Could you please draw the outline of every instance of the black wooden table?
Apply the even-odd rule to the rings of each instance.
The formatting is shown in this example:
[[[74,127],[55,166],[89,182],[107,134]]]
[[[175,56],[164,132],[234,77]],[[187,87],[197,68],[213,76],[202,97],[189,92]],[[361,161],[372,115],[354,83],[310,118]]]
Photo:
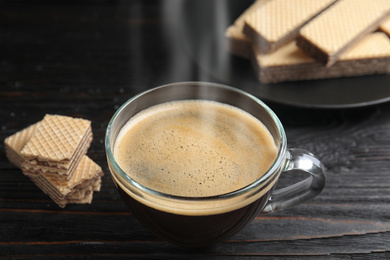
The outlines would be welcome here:
[[[94,140],[87,154],[102,167],[105,173],[101,191],[96,193],[92,205],[68,205],[64,210],[58,207],[26,177],[5,158],[3,140],[0,144],[0,258],[18,259],[77,258],[100,259],[119,259],[132,257],[143,259],[180,259],[184,258],[223,259],[253,258],[282,259],[390,259],[390,104],[384,103],[361,107],[324,109],[293,106],[265,100],[278,115],[285,126],[290,147],[304,148],[316,154],[327,167],[327,184],[323,192],[316,198],[293,208],[272,214],[259,216],[242,231],[227,241],[206,249],[194,250],[181,248],[161,241],[148,232],[124,206],[112,182],[105,158],[104,137],[108,121],[119,106],[136,93],[166,83],[191,80],[230,83],[201,66],[196,50],[208,43],[206,38],[194,45],[188,44],[196,40],[183,35],[182,24],[177,22],[184,17],[203,23],[210,14],[208,7],[212,2],[215,7],[228,6],[235,1],[220,6],[221,1],[203,1],[192,9],[193,1],[157,1],[153,0],[111,1],[84,1],[35,1],[0,1],[0,140],[40,120],[47,113],[86,118],[92,121]],[[218,13],[230,22],[249,5],[251,1],[242,1],[239,7],[221,8]],[[234,86],[255,94],[257,89],[247,88],[244,78],[242,84]],[[246,64],[246,61],[230,57],[230,61]],[[195,27],[185,27],[184,33],[199,29]],[[248,73],[249,65],[244,65],[240,73]],[[187,5],[191,12],[181,13],[182,7]],[[223,23],[218,29],[225,30]],[[291,181],[287,175],[285,182]],[[181,14],[181,19],[174,16]]]

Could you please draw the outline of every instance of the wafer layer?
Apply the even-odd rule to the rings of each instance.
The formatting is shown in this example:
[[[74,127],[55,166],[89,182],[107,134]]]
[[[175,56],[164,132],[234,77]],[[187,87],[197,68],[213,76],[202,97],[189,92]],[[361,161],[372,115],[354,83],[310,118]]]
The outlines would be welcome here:
[[[228,27],[225,33],[225,36],[228,41],[228,48],[231,53],[244,58],[250,58],[252,55],[252,43],[243,32],[243,30],[245,23],[245,19],[252,13],[256,11],[259,7],[265,3],[271,0],[257,0],[247,9],[238,17],[232,25]]]
[[[37,172],[37,167],[43,172],[55,172],[61,175],[71,176],[76,166],[81,159],[81,154],[85,154],[92,140],[91,122],[87,120],[74,118],[65,116],[53,115],[46,115],[39,125],[31,139],[22,149],[21,154],[25,158],[25,162],[22,166],[25,173],[33,172]]]
[[[256,44],[258,49],[262,53],[268,53],[274,50],[293,39],[297,36],[300,28],[336,1],[337,0],[270,0],[250,14],[245,20],[244,32],[252,42]]]
[[[299,49],[293,41],[273,53],[265,55],[257,52],[254,62],[258,75],[259,80],[263,83],[271,83],[285,81],[314,79],[374,74],[379,73],[390,73],[390,39],[383,33],[378,32],[367,36],[360,41],[341,56],[339,61],[329,68],[326,68],[308,56]]]
[[[91,122],[87,120],[57,115],[46,115],[33,136],[21,152],[26,158],[35,158],[39,160],[57,162],[70,161],[79,145],[85,134],[91,126]]]
[[[91,143],[93,138],[92,134],[91,129],[88,129],[87,133],[76,150],[74,155],[71,160],[63,163],[47,161],[42,161],[34,159],[24,160],[21,166],[23,172],[27,175],[35,175],[43,173],[47,174],[51,174],[56,176],[62,180],[69,180],[72,176],[76,168],[82,157],[87,151]]]
[[[40,176],[30,178],[35,184],[39,188],[46,194],[58,205],[63,208],[68,204],[72,203],[77,204],[91,204],[93,197],[93,184],[86,185],[75,190],[67,196],[63,197],[59,196],[56,196],[55,189],[49,184],[47,184],[47,180],[41,176]]]
[[[36,129],[39,123],[36,123],[6,138],[4,142],[6,155],[9,161],[19,168],[21,167],[23,160],[23,158],[21,154],[21,151],[26,144],[30,139],[35,132]]]
[[[385,32],[390,38],[390,17],[388,17],[385,21],[381,23],[380,28],[383,32]]]
[[[54,188],[59,196],[66,196],[74,190],[78,186],[82,186],[86,182],[88,182],[92,180],[97,179],[103,175],[101,167],[91,160],[88,156],[84,155],[77,168],[71,179],[67,181],[60,180],[52,175],[47,174],[41,175],[47,180],[48,184]]]
[[[92,134],[90,126],[75,151],[76,155],[72,155],[72,165],[75,169],[73,175],[69,175],[69,180],[55,172],[46,171],[47,165],[42,165],[41,161],[29,169],[28,172],[24,172],[42,191],[50,196],[52,200],[56,202],[60,207],[64,207],[70,203],[91,203],[94,191],[99,191],[101,186],[101,177],[103,174],[101,167],[99,166],[88,157],[84,155],[92,139]],[[22,153],[22,150],[29,145],[30,141],[34,138],[43,121],[41,121],[6,138],[4,142],[5,144],[6,155],[9,160],[18,167],[23,169],[26,159]],[[50,160],[48,164],[50,165]]]
[[[326,10],[301,29],[297,41],[297,45],[308,55],[329,67],[335,63],[342,53],[343,53],[351,46],[368,34],[376,30],[390,12],[390,1],[386,0],[377,0],[373,1],[363,0],[340,0]]]
[[[60,181],[51,175],[44,174],[31,177],[34,183],[46,194],[61,207],[65,207],[69,203],[88,203],[89,200],[92,200],[92,192],[100,190],[101,182],[101,177],[103,174],[101,168],[88,157],[84,156],[76,170],[74,176],[68,181]]]

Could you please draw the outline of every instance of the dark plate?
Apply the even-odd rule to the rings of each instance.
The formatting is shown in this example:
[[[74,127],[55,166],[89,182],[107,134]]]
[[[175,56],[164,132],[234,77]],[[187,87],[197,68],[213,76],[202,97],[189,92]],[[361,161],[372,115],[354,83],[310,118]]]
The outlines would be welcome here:
[[[301,107],[320,108],[341,108],[366,106],[385,102],[390,100],[390,75],[376,75],[320,80],[300,81],[270,84],[260,84],[249,61],[232,55],[228,52],[224,35],[226,29],[253,1],[239,1],[235,0],[215,1],[196,0],[186,2],[179,8],[175,7],[178,12],[175,17],[178,19],[177,23],[181,25],[184,45],[200,67],[204,71],[220,82],[242,89],[262,99],[284,104]]]

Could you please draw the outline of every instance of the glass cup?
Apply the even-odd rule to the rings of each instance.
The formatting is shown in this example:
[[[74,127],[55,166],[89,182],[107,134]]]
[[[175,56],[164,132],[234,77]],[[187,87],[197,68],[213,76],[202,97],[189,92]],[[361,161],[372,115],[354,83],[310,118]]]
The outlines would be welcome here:
[[[227,239],[239,231],[259,213],[269,213],[296,205],[314,197],[321,192],[325,184],[325,169],[321,162],[310,152],[300,149],[288,149],[286,136],[282,125],[278,118],[270,108],[257,98],[241,90],[224,85],[202,82],[181,82],[162,86],[140,93],[126,102],[116,111],[108,125],[105,140],[105,146],[108,163],[113,181],[126,205],[130,208],[133,213],[149,230],[162,239],[186,247],[198,247],[207,246]],[[132,116],[143,110],[155,105],[176,100],[209,100],[227,104],[242,109],[258,119],[264,124],[271,134],[278,149],[276,158],[268,171],[252,183],[242,188],[229,193],[206,197],[190,197],[176,196],[160,192],[138,183],[123,171],[116,161],[113,155],[114,146],[119,132]],[[280,189],[274,189],[280,175],[285,172],[296,173],[306,173],[308,178]]]

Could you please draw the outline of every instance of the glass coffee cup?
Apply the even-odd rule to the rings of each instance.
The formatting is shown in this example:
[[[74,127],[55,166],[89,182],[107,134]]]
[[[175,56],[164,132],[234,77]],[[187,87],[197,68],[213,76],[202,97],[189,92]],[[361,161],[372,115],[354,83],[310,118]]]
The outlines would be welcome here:
[[[259,213],[269,213],[296,205],[316,196],[323,190],[325,183],[325,169],[321,162],[310,152],[300,149],[288,149],[286,137],[282,124],[272,110],[260,100],[244,91],[224,85],[204,82],[182,82],[162,86],[140,93],[126,102],[116,111],[108,125],[106,134],[105,145],[108,163],[113,180],[124,202],[138,219],[142,223],[153,233],[162,239],[186,247],[201,247],[210,245],[227,239],[238,232]],[[158,167],[143,166],[142,169],[136,168],[127,172],[119,165],[115,155],[115,146],[121,131],[134,117],[142,112],[159,105],[179,101],[183,102],[204,101],[221,104],[241,110],[260,121],[268,131],[276,148],[275,158],[270,163],[270,167],[250,182],[241,187],[225,192],[203,196],[170,192],[151,188],[154,177],[148,177],[147,182],[141,182],[135,177],[134,172],[138,175],[157,174],[163,174]],[[307,178],[303,180],[280,189],[275,189],[279,176],[286,172],[307,174]],[[217,181],[214,185],[216,190],[222,184]],[[252,164],[250,160],[243,164]],[[209,109],[203,113],[210,113]],[[182,151],[180,156],[186,155]],[[176,164],[183,163],[179,160]]]

